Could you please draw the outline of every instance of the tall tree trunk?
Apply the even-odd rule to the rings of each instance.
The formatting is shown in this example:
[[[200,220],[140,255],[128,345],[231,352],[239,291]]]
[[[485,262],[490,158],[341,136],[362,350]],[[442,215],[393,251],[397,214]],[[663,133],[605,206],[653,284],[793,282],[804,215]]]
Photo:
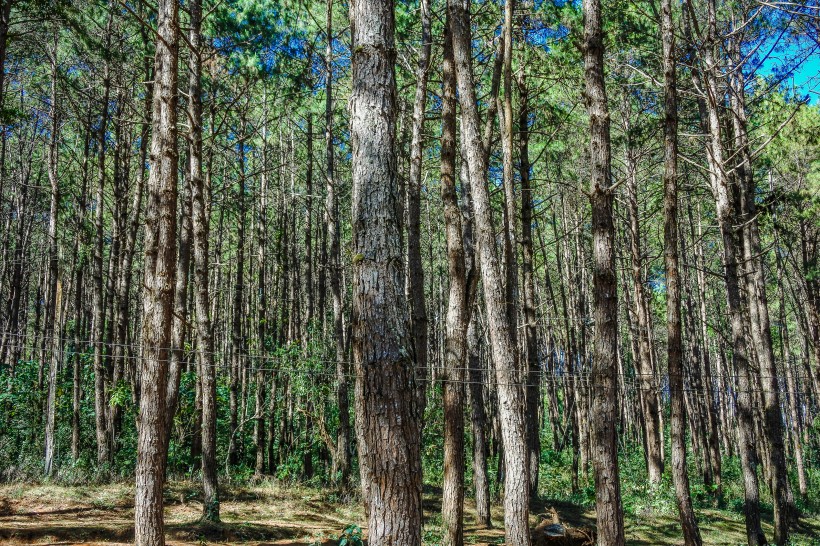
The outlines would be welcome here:
[[[421,546],[421,486],[420,421],[418,415],[414,364],[411,353],[412,342],[404,284],[399,226],[401,216],[395,143],[396,129],[396,101],[394,25],[394,4],[392,0],[354,0],[350,5],[352,48],[352,88],[349,105],[352,153],[353,303],[353,358],[356,368],[356,426],[361,459],[367,460],[361,467],[362,487],[368,514],[368,543],[372,546],[400,545]]]
[[[209,192],[210,184],[206,184],[203,177],[202,160],[203,137],[202,132],[202,94],[201,85],[203,44],[201,32],[202,5],[201,0],[191,0],[189,7],[190,13],[189,41],[193,48],[189,58],[188,107],[189,122],[191,126],[189,134],[188,181],[191,186],[191,208],[193,241],[196,326],[198,347],[199,377],[202,394],[202,453],[201,462],[203,493],[203,521],[219,521],[219,502],[216,451],[216,390],[213,334],[210,309],[209,266]]]
[[[188,295],[189,273],[191,261],[191,197],[190,184],[184,184],[178,223],[178,253],[177,274],[175,286],[173,320],[166,400],[166,407],[168,411],[165,416],[167,429],[170,435],[178,404],[178,394],[183,363],[185,355],[185,345],[188,317]]]
[[[527,373],[526,390],[528,451],[530,494],[535,498],[538,494],[539,468],[541,449],[539,411],[541,403],[541,373],[539,362],[537,332],[536,299],[534,275],[534,256],[532,231],[533,215],[533,192],[530,178],[529,141],[529,118],[530,114],[528,92],[523,71],[518,80],[520,102],[519,109],[519,166],[521,185],[521,235],[522,257],[521,267],[523,280],[523,320],[524,346],[526,351]],[[549,272],[545,272],[547,284],[550,290],[549,283]],[[555,410],[553,404],[550,409]]]
[[[257,223],[257,264],[258,286],[257,319],[258,351],[264,357],[260,362],[266,363],[269,348],[267,342],[268,335],[267,324],[267,266],[266,259],[268,214],[267,201],[267,175],[265,170],[267,166],[267,89],[265,89],[263,99],[262,156],[262,172],[260,176],[259,199],[259,213]],[[254,475],[256,479],[260,479],[264,471],[264,456],[265,448],[264,439],[266,427],[264,414],[265,388],[267,382],[265,370],[266,365],[258,365],[255,376],[256,389],[255,394],[255,416],[253,433],[255,453],[255,464]],[[310,203],[310,191],[308,191],[308,203]]]
[[[48,176],[51,189],[48,229],[48,277],[49,281],[48,292],[49,320],[45,337],[49,345],[50,359],[46,413],[44,473],[46,477],[52,475],[55,452],[55,425],[57,374],[62,352],[61,305],[62,287],[59,280],[57,228],[59,211],[60,195],[58,165],[58,146],[59,126],[57,101],[58,51],[58,40],[59,32],[55,30],[53,49],[49,54],[52,74],[51,82],[50,113],[51,124],[48,151]]]
[[[419,417],[423,418],[426,399],[426,381],[428,373],[428,320],[426,308],[424,288],[424,270],[422,264],[421,248],[420,209],[424,136],[424,126],[429,68],[432,45],[431,28],[430,0],[420,0],[421,28],[421,44],[416,72],[416,86],[413,107],[412,132],[410,155],[410,176],[406,187],[407,225],[407,296],[411,304],[411,313],[414,354],[417,368],[416,373]]]
[[[479,327],[475,313],[471,313],[471,318],[467,333],[468,349],[468,361],[470,398],[471,426],[473,437],[473,484],[475,493],[476,513],[476,524],[488,529],[492,527],[491,510],[490,484],[488,471],[489,443],[484,391],[485,377],[482,367],[479,351],[480,344],[477,331]]]
[[[681,316],[681,305],[678,250],[678,209],[677,160],[678,108],[676,82],[676,59],[675,36],[672,9],[672,0],[661,0],[661,34],[663,54],[664,90],[664,250],[666,273],[667,305],[667,357],[670,386],[671,412],[672,473],[681,524],[686,546],[702,546],[702,541],[692,505],[687,467],[684,374]]]
[[[447,546],[464,546],[464,384],[467,376],[464,372],[467,354],[467,333],[470,311],[469,292],[461,218],[456,191],[456,87],[451,31],[448,19],[445,25],[443,64],[441,163],[441,193],[444,209],[449,278],[450,282],[447,308],[444,370],[445,378],[443,397],[444,421],[444,466],[442,516],[444,532],[441,543]]]
[[[762,392],[764,422],[763,427],[768,446],[768,467],[771,471],[774,515],[774,541],[779,546],[783,546],[787,542],[793,507],[786,466],[780,398],[780,389],[774,355],[766,290],[763,258],[756,209],[756,187],[752,170],[752,160],[747,129],[745,83],[741,64],[741,54],[737,36],[730,39],[730,56],[735,69],[731,73],[729,90],[736,151],[738,163],[736,170],[741,191],[743,228],[741,232],[744,256],[750,274],[745,279],[750,311],[751,333],[760,367],[760,379],[763,385]]]
[[[106,176],[106,132],[107,128],[110,91],[111,86],[109,61],[105,59],[102,77],[103,82],[102,111],[100,123],[97,134],[98,175],[94,209],[95,238],[92,261],[92,305],[93,313],[91,339],[94,350],[95,400],[95,416],[97,447],[97,463],[102,465],[108,462],[111,454],[111,444],[107,425],[108,421],[107,384],[105,361],[104,333],[105,317],[103,270],[104,225],[104,196]],[[110,44],[113,15],[113,8],[109,14],[106,32],[106,51]]]
[[[154,85],[151,152],[151,167],[148,182],[148,199],[145,224],[145,266],[143,304],[141,386],[138,428],[135,510],[135,543],[139,546],[164,546],[163,488],[167,458],[169,431],[164,418],[170,410],[167,406],[169,356],[172,334],[177,258],[177,173],[178,163],[177,140],[177,77],[179,28],[178,17],[178,3],[172,0],[160,0],[157,9],[157,38],[154,66]]]
[[[245,177],[245,142],[247,126],[243,113],[242,128],[242,134],[238,146],[239,175],[237,181],[237,193],[238,209],[236,262],[231,329],[231,354],[229,394],[230,416],[229,463],[233,465],[238,464],[240,455],[238,442],[240,411],[243,406],[240,385],[244,364],[245,342],[243,334],[244,300],[244,273],[246,220]]]
[[[646,460],[649,482],[656,485],[661,483],[664,465],[662,447],[661,410],[657,393],[658,389],[652,362],[652,349],[650,341],[649,311],[644,286],[644,265],[642,252],[638,200],[637,160],[632,146],[630,121],[626,119],[627,133],[626,158],[627,180],[626,184],[629,218],[629,244],[631,256],[631,263],[634,315],[637,326],[635,334],[638,351],[634,356],[640,391],[639,398],[641,407]]]
[[[615,234],[611,169],[610,124],[604,75],[603,19],[600,0],[584,0],[584,71],[587,109],[589,115],[591,172],[590,197],[592,209],[593,286],[594,352],[592,367],[591,427],[596,500],[598,542],[599,546],[624,546],[624,530],[617,451],[617,364],[616,360],[618,335],[617,314],[617,286],[615,264]]]
[[[325,69],[326,85],[325,121],[326,169],[326,227],[329,250],[327,259],[333,314],[333,336],[335,347],[336,371],[336,397],[339,413],[339,421],[336,438],[336,452],[334,456],[334,477],[338,476],[339,482],[346,486],[350,480],[351,452],[350,440],[351,432],[349,416],[349,396],[348,377],[345,353],[345,341],[343,319],[343,305],[341,279],[340,221],[335,172],[335,162],[333,138],[333,88],[332,59],[333,51],[332,16],[333,0],[327,0]]]
[[[504,450],[505,476],[505,494],[504,503],[506,542],[512,546],[530,546],[530,537],[528,524],[529,508],[529,487],[526,430],[524,417],[522,377],[517,365],[516,353],[506,303],[506,294],[496,251],[489,192],[487,186],[487,165],[484,145],[479,130],[479,118],[471,64],[471,42],[469,12],[461,2],[449,0],[448,9],[452,30],[458,94],[462,113],[461,123],[475,216],[480,267],[493,359],[495,365]]]
[[[754,410],[747,339],[738,266],[741,255],[736,231],[737,217],[734,206],[730,181],[724,169],[722,131],[719,116],[719,108],[723,101],[717,85],[717,67],[714,57],[714,50],[717,46],[716,37],[716,8],[714,0],[708,0],[707,42],[702,49],[702,59],[704,66],[704,88],[708,120],[709,140],[707,157],[710,169],[710,181],[716,204],[716,214],[723,243],[723,257],[732,345],[732,359],[738,377],[737,392],[737,419],[738,445],[745,492],[744,509],[748,546],[757,546],[767,543],[761,527],[759,489],[757,470]],[[687,8],[694,13],[693,7],[689,1]]]
[[[507,313],[516,361],[520,358],[518,347],[518,272],[516,230],[516,213],[514,183],[513,144],[512,76],[512,45],[514,0],[504,0],[504,21],[501,40],[503,62],[502,67],[502,81],[503,97],[497,98],[502,152],[502,170],[504,194],[503,224],[504,236],[504,265]]]

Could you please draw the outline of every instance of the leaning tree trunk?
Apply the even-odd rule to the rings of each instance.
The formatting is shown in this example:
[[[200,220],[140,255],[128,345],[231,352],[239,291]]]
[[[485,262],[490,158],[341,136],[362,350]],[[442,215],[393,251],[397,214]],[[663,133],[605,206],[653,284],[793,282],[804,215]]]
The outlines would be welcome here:
[[[349,105],[352,158],[353,303],[352,336],[353,359],[356,369],[356,429],[362,457],[368,459],[361,466],[362,488],[368,514],[368,543],[372,546],[421,546],[421,488],[420,423],[417,411],[416,387],[407,302],[404,296],[404,284],[399,226],[401,215],[395,145],[396,121],[396,99],[394,25],[394,4],[392,0],[354,0],[350,5],[352,48],[352,87]]]
[[[745,279],[750,315],[751,333],[760,367],[760,379],[762,383],[763,417],[764,430],[768,446],[768,466],[771,472],[774,516],[774,540],[777,545],[782,546],[787,543],[793,502],[789,485],[786,465],[779,385],[772,340],[764,271],[763,253],[760,237],[756,207],[756,188],[752,168],[752,160],[747,125],[744,75],[742,70],[740,48],[736,38],[731,38],[730,54],[735,68],[730,79],[730,99],[736,151],[739,155],[736,170],[740,187],[743,227],[741,231],[745,258],[750,273]]]
[[[591,401],[592,455],[595,479],[598,544],[602,546],[622,546],[625,539],[617,451],[617,348],[618,338],[617,315],[617,286],[615,264],[615,234],[611,169],[610,125],[604,74],[603,20],[600,0],[584,0],[584,68],[587,109],[589,114],[591,175],[590,196],[592,211],[594,353],[592,365],[592,396]]]
[[[469,12],[461,2],[450,0],[448,6],[452,30],[458,94],[462,111],[461,125],[468,166],[476,225],[478,252],[492,352],[498,386],[499,411],[502,424],[501,431],[504,445],[505,489],[504,509],[506,540],[511,546],[530,546],[530,537],[528,524],[529,508],[529,487],[526,432],[524,418],[522,377],[518,368],[506,303],[506,293],[497,254],[489,192],[487,186],[487,164],[484,145],[479,130],[479,117],[471,64],[471,42]]]
[[[663,53],[664,89],[664,247],[667,295],[667,356],[671,403],[671,453],[672,473],[681,524],[686,546],[701,546],[702,541],[692,505],[687,466],[686,443],[686,423],[684,381],[684,367],[682,356],[681,298],[678,251],[678,209],[677,160],[678,148],[677,141],[678,125],[676,77],[676,59],[675,38],[672,11],[672,0],[661,0],[661,32]]]
[[[704,91],[706,95],[707,125],[709,135],[707,156],[710,169],[710,181],[716,204],[715,208],[723,245],[723,260],[732,347],[732,357],[737,376],[737,415],[738,449],[740,456],[744,487],[744,511],[748,544],[752,546],[759,546],[767,542],[761,526],[759,488],[757,469],[754,410],[748,344],[740,284],[739,261],[742,257],[736,230],[737,220],[732,197],[733,189],[724,168],[722,130],[718,111],[723,100],[717,85],[717,67],[714,57],[716,46],[716,8],[714,0],[708,0],[708,26],[707,43],[702,49],[702,60],[704,67]],[[694,13],[691,0],[686,7]]]
[[[166,469],[169,432],[165,418],[170,409],[166,405],[168,383],[169,355],[172,333],[177,257],[176,225],[177,221],[177,126],[178,3],[172,0],[160,0],[157,9],[157,38],[154,65],[154,85],[151,152],[151,168],[148,181],[148,200],[146,209],[141,377],[141,386],[138,428],[135,510],[135,543],[139,546],[164,546],[163,490]]]

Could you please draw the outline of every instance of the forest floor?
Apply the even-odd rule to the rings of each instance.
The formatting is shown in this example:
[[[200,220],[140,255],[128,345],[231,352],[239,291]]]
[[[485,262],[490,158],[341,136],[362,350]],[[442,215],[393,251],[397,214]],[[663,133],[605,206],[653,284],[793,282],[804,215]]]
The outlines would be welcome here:
[[[211,543],[270,545],[332,545],[349,524],[363,525],[363,514],[358,502],[342,499],[336,492],[308,487],[266,483],[256,486],[230,487],[222,493],[222,523],[216,526],[203,526],[197,522],[201,509],[198,486],[191,482],[173,482],[166,489],[166,525],[169,544],[201,545]],[[128,544],[133,538],[133,484],[118,483],[107,485],[72,486],[14,484],[0,486],[0,542],[7,544]],[[675,514],[648,513],[640,517],[627,516],[627,544],[646,546],[676,545],[681,543],[679,527]],[[699,510],[699,517],[705,545],[736,545],[746,542],[742,514],[727,510]],[[544,500],[532,506],[534,526],[540,518],[537,514],[557,513],[561,521],[571,527],[594,526],[594,511],[566,502]],[[440,495],[438,491],[425,492],[424,503],[425,515],[424,540],[425,545],[438,544],[440,535]],[[503,529],[480,529],[469,522],[474,521],[474,507],[468,501],[466,519],[465,544],[494,545],[503,543]],[[795,544],[820,545],[820,518],[803,518],[798,527]],[[493,507],[493,521],[500,525],[502,518],[500,507]],[[772,526],[766,525],[766,531],[770,536]]]

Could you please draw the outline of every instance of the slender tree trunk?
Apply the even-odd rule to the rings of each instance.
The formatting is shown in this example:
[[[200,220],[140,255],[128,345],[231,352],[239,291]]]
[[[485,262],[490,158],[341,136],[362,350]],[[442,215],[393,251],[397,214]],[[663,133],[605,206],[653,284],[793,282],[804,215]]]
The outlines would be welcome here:
[[[490,483],[488,474],[489,442],[487,431],[487,421],[485,405],[484,389],[485,379],[481,364],[479,348],[477,317],[472,312],[467,334],[468,344],[468,362],[471,411],[471,425],[473,437],[473,484],[475,492],[476,514],[476,523],[485,528],[492,528],[491,513]]]
[[[219,507],[216,450],[216,390],[213,334],[210,310],[209,263],[209,216],[210,184],[206,184],[203,177],[202,160],[203,137],[202,132],[202,96],[201,83],[203,43],[201,34],[202,0],[191,0],[189,5],[190,15],[189,41],[193,47],[189,60],[188,115],[191,126],[189,149],[188,180],[191,187],[191,207],[193,241],[196,326],[202,400],[202,452],[201,463],[203,490],[203,510],[202,519],[206,521],[219,521]]]
[[[615,266],[615,234],[611,172],[610,125],[604,74],[603,20],[600,0],[584,0],[584,66],[587,109],[589,114],[591,175],[590,196],[592,211],[594,353],[592,365],[592,380],[591,417],[593,460],[595,482],[598,541],[599,546],[624,546],[624,528],[617,451],[617,365],[616,361],[618,332],[617,321],[617,286]]]
[[[658,389],[652,364],[652,348],[650,342],[649,312],[644,287],[644,266],[642,254],[638,201],[637,159],[631,145],[631,137],[627,136],[626,162],[627,174],[627,188],[632,279],[633,283],[633,301],[635,322],[637,326],[635,330],[635,344],[639,350],[634,354],[639,386],[647,469],[650,483],[657,485],[662,481],[664,463],[662,453],[662,443],[661,410],[657,394]],[[632,130],[627,119],[627,134]]]
[[[160,0],[157,9],[157,38],[154,66],[154,85],[151,152],[151,167],[148,182],[148,199],[145,228],[145,267],[143,307],[141,386],[138,429],[135,510],[135,543],[139,546],[164,546],[163,488],[167,458],[169,432],[165,417],[170,411],[167,402],[169,348],[171,344],[177,259],[176,223],[177,219],[177,76],[179,27],[178,16],[178,3],[172,0]]]
[[[444,210],[449,277],[450,281],[446,322],[445,357],[444,368],[445,380],[443,397],[444,419],[444,468],[442,510],[443,531],[442,544],[446,546],[464,546],[464,390],[467,349],[467,329],[469,321],[470,306],[461,218],[455,182],[456,132],[456,86],[450,25],[448,20],[445,25],[443,70],[441,160],[441,192]]]
[[[530,546],[530,537],[528,524],[529,508],[529,487],[526,430],[523,410],[524,394],[506,304],[506,294],[496,251],[489,192],[487,186],[487,174],[485,148],[479,132],[479,118],[471,64],[471,43],[469,13],[461,3],[452,0],[447,3],[452,29],[458,93],[462,113],[461,126],[469,172],[476,226],[479,258],[490,337],[490,341],[496,373],[504,449],[505,479],[505,495],[504,502],[506,543],[512,546]]]
[[[92,305],[93,313],[91,339],[94,350],[95,400],[95,416],[97,447],[97,462],[101,465],[108,462],[111,454],[110,436],[107,429],[108,415],[106,370],[104,360],[105,356],[104,337],[105,311],[104,299],[103,266],[104,228],[103,222],[104,208],[104,195],[106,176],[105,162],[106,158],[106,135],[111,82],[109,63],[106,59],[103,70],[102,114],[97,134],[98,178],[94,209],[95,238],[92,261]],[[106,45],[110,45],[110,39],[113,15],[109,12],[108,25],[106,31]]]
[[[237,182],[238,215],[236,263],[231,329],[231,363],[229,393],[230,416],[229,463],[235,466],[239,461],[238,431],[242,400],[240,385],[244,364],[245,341],[243,336],[244,298],[244,273],[246,218],[245,187],[245,145],[244,141],[247,124],[243,118],[241,126],[243,133],[238,146],[238,159],[240,171]]]
[[[530,113],[526,83],[522,72],[518,80],[520,102],[519,109],[519,154],[521,189],[521,235],[522,257],[521,267],[523,279],[523,327],[527,366],[527,385],[526,389],[528,449],[530,493],[533,497],[538,497],[539,465],[541,452],[539,411],[541,399],[541,374],[538,351],[535,283],[534,278],[534,256],[532,230],[533,216],[533,195],[530,177],[529,142],[529,119]],[[549,272],[545,281],[549,287]]]
[[[259,352],[264,358],[268,355],[267,333],[267,271],[266,258],[268,213],[267,202],[267,176],[264,170],[267,164],[267,91],[265,88],[263,100],[264,119],[262,130],[262,160],[263,172],[260,176],[259,216],[257,222],[257,268],[258,274],[257,333],[259,340]],[[267,359],[262,359],[255,375],[255,416],[253,433],[255,453],[255,463],[254,476],[259,480],[264,472],[264,458],[265,446],[264,441],[265,423],[264,410],[266,378],[265,370]],[[310,203],[310,191],[308,191],[308,203]]]
[[[779,384],[774,355],[766,290],[760,237],[756,212],[756,189],[752,169],[751,152],[748,141],[744,76],[740,63],[741,55],[736,36],[730,39],[730,56],[735,67],[730,78],[730,96],[736,153],[740,154],[736,170],[741,190],[743,228],[741,232],[744,256],[750,274],[745,279],[750,311],[751,333],[760,367],[760,378],[762,385],[763,417],[763,429],[768,445],[768,467],[771,472],[774,515],[774,541],[779,546],[783,546],[787,542],[792,515],[793,503],[790,492],[785,458]]]
[[[410,351],[412,341],[404,284],[399,226],[401,215],[395,147],[396,123],[396,86],[394,72],[394,6],[392,0],[356,0],[350,4],[352,47],[352,90],[349,104],[352,153],[353,198],[352,203],[353,255],[353,355],[357,377],[356,391],[357,429],[361,458],[367,461],[361,468],[364,498],[368,514],[368,543],[372,546],[396,545],[417,546],[421,545],[421,487],[420,422],[418,418],[414,363]]]
[[[410,176],[406,187],[407,225],[407,296],[411,304],[412,333],[415,359],[417,369],[416,374],[419,418],[423,418],[426,399],[426,380],[428,373],[428,324],[424,288],[424,270],[422,264],[421,247],[420,208],[422,177],[422,158],[424,143],[424,123],[426,107],[427,86],[432,45],[431,27],[430,0],[420,0],[421,24],[421,44],[416,72],[416,87],[413,108],[412,133],[410,152]]]
[[[50,117],[51,124],[48,151],[48,176],[51,189],[48,231],[48,252],[49,258],[48,275],[49,281],[48,292],[49,320],[46,338],[49,345],[50,359],[46,413],[44,474],[47,478],[52,474],[55,452],[55,424],[57,377],[62,351],[62,330],[61,326],[62,288],[59,280],[57,227],[59,211],[60,195],[58,165],[58,148],[59,126],[57,102],[58,50],[57,51],[59,33],[55,30],[54,47],[50,55],[52,75],[50,104],[51,108]]]
[[[336,452],[334,456],[334,477],[338,476],[339,483],[346,487],[350,479],[351,453],[350,439],[351,431],[349,416],[349,392],[347,372],[343,318],[343,297],[341,283],[341,256],[339,211],[335,173],[335,161],[333,139],[333,88],[332,59],[333,51],[332,16],[333,0],[327,0],[326,37],[327,41],[325,57],[326,85],[325,121],[326,167],[326,227],[329,250],[327,259],[333,314],[333,337],[335,345],[336,373],[336,399],[339,410],[339,422],[336,438]],[[369,464],[366,462],[360,457],[360,464]]]
[[[702,541],[692,505],[687,467],[684,374],[681,316],[681,306],[678,249],[678,211],[677,158],[678,108],[676,82],[676,58],[675,37],[672,10],[672,0],[661,0],[661,33],[663,53],[664,87],[664,247],[666,274],[667,304],[667,357],[670,386],[671,412],[672,473],[681,524],[686,546],[702,546]]]
[[[710,180],[716,203],[716,214],[724,246],[723,253],[730,327],[731,327],[733,363],[738,376],[737,395],[738,444],[745,492],[744,509],[748,546],[757,546],[767,543],[761,527],[760,512],[759,487],[757,472],[754,408],[751,390],[752,386],[748,353],[748,343],[743,313],[738,262],[741,256],[736,229],[737,219],[732,198],[732,189],[724,169],[722,133],[719,117],[719,106],[722,102],[717,83],[717,68],[714,58],[714,50],[716,46],[716,9],[714,0],[708,0],[708,29],[707,44],[702,50],[705,78],[704,82],[708,120],[709,138],[708,156],[710,168]],[[688,8],[694,12],[690,2]]]

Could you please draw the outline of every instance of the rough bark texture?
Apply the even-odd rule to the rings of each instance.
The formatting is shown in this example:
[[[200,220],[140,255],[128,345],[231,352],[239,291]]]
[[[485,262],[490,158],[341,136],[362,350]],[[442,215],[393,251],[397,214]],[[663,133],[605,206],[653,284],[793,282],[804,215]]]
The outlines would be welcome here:
[[[441,161],[441,192],[444,209],[449,279],[450,279],[446,322],[444,371],[445,379],[443,396],[444,418],[444,466],[442,512],[443,531],[442,544],[446,546],[464,546],[464,386],[467,349],[467,329],[469,321],[469,310],[467,277],[461,217],[455,185],[456,117],[456,86],[451,34],[449,20],[445,25],[443,67]]]
[[[701,546],[702,541],[692,505],[687,467],[685,395],[684,390],[684,369],[682,357],[681,296],[679,274],[678,243],[678,210],[677,161],[678,147],[677,143],[678,125],[676,75],[676,55],[674,27],[672,13],[672,0],[661,0],[661,33],[663,53],[664,89],[664,250],[666,273],[667,305],[667,355],[671,403],[671,453],[672,473],[681,524],[686,546]]]
[[[167,459],[168,438],[166,397],[173,315],[177,259],[176,221],[177,205],[177,77],[179,28],[178,23],[178,3],[172,0],[160,0],[157,13],[158,35],[154,65],[153,127],[150,156],[151,166],[148,182],[148,199],[145,224],[145,262],[142,335],[141,386],[138,428],[135,510],[135,543],[139,546],[164,546],[163,489]]]
[[[472,194],[480,268],[490,337],[490,343],[498,386],[499,410],[504,449],[504,510],[506,543],[512,546],[529,546],[530,540],[528,525],[529,505],[529,487],[526,430],[524,419],[524,399],[521,373],[517,366],[516,352],[507,311],[505,287],[498,258],[488,189],[485,148],[480,134],[476,95],[471,65],[471,40],[468,10],[460,2],[452,0],[447,3],[453,36],[453,45],[459,100],[462,112],[461,126]]]
[[[356,424],[361,456],[367,459],[361,470],[364,498],[368,514],[368,543],[372,546],[419,546],[421,542],[421,488],[420,425],[416,409],[416,388],[408,308],[404,293],[404,276],[399,229],[401,214],[395,150],[396,118],[396,100],[394,28],[394,5],[392,0],[354,0],[350,5],[352,48],[352,90],[349,104],[352,153],[353,302],[352,337],[353,358],[357,373]]]
[[[624,530],[617,451],[617,340],[617,288],[614,245],[615,237],[611,172],[610,123],[604,75],[603,23],[600,0],[584,0],[584,69],[587,109],[589,116],[590,138],[590,197],[592,208],[593,284],[594,350],[592,365],[591,421],[592,437],[592,459],[594,470],[598,540],[599,546],[622,546],[624,542]]]

